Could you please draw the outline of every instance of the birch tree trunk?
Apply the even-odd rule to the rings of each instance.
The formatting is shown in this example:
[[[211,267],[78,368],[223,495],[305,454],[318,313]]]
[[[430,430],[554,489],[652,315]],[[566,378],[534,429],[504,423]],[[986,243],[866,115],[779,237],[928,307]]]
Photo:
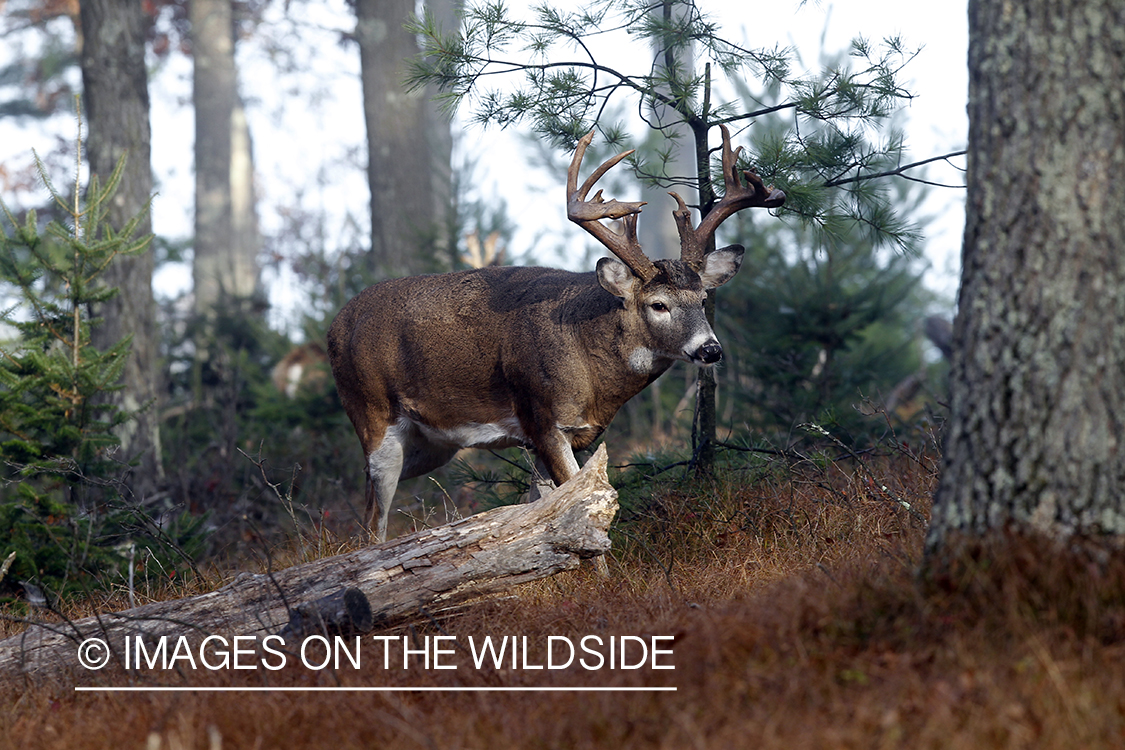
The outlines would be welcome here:
[[[152,196],[153,186],[150,161],[151,139],[144,38],[149,23],[140,3],[123,3],[112,0],[84,0],[79,7],[82,38],[81,61],[85,108],[90,129],[86,147],[91,173],[106,179],[123,154],[128,154],[125,170],[108,215],[109,224],[117,230],[142,211]],[[92,333],[96,347],[106,348],[130,334],[134,338],[123,375],[123,390],[115,396],[124,409],[132,411],[150,404],[160,393],[155,316],[156,310],[152,288],[154,261],[151,251],[135,257],[117,259],[106,269],[103,278],[120,293],[97,312],[104,320]],[[125,425],[120,435],[123,458],[140,462],[130,484],[138,497],[151,492],[163,476],[157,408],[149,408]],[[146,215],[136,232],[140,235],[151,233],[151,219]]]
[[[968,195],[961,288],[951,372],[951,418],[947,430],[943,475],[935,499],[927,550],[938,554],[955,537],[982,537],[1004,528],[1065,540],[1078,535],[1111,543],[1125,536],[1125,86],[1125,5],[1118,0],[1028,0],[1019,3],[970,1]]]

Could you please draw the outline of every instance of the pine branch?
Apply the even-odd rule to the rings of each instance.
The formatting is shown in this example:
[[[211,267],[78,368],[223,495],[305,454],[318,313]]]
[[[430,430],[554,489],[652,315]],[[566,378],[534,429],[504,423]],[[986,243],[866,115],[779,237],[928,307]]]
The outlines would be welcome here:
[[[967,154],[966,150],[960,150],[918,161],[894,169],[881,172],[827,181],[823,187],[836,187],[847,184],[893,176],[901,176],[915,181],[942,187],[959,188],[964,188],[964,186],[945,185],[927,182],[921,179],[908,177],[904,173],[910,170],[933,162],[946,160]]]

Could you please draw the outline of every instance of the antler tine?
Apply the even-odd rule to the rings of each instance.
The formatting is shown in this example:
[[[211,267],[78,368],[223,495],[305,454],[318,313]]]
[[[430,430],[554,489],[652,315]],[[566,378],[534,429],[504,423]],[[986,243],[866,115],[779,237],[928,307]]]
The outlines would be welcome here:
[[[690,211],[678,194],[671,193],[679,207],[672,212],[681,238],[681,259],[694,268],[701,266],[706,247],[720,224],[732,215],[745,208],[753,207],[776,208],[785,202],[785,193],[771,186],[767,188],[759,176],[753,170],[743,170],[742,175],[746,180],[745,186],[740,178],[736,163],[743,148],[731,149],[730,134],[726,125],[720,125],[723,137],[722,152],[722,168],[724,183],[724,196],[702,220],[697,228],[692,229]]]
[[[651,280],[657,273],[656,267],[644,253],[637,238],[636,229],[637,216],[645,202],[621,202],[614,199],[604,201],[601,189],[588,201],[586,197],[595,184],[608,170],[633,153],[632,149],[611,158],[598,167],[579,188],[578,183],[578,172],[586,151],[592,140],[594,134],[592,130],[579,140],[567,174],[567,208],[568,218],[581,226],[621,260],[644,282]],[[600,222],[603,218],[624,220],[624,234],[619,234]]]
[[[697,234],[692,225],[690,209],[678,193],[674,192],[667,193],[677,201],[678,208],[672,211],[680,239],[681,251],[681,260],[697,271],[702,266],[707,238]]]

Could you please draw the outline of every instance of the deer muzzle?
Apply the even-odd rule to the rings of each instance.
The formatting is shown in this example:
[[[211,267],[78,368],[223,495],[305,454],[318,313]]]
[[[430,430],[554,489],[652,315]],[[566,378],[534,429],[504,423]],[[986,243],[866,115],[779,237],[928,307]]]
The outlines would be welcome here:
[[[723,352],[722,348],[718,341],[713,339],[705,343],[698,349],[693,358],[699,362],[708,365],[717,363],[721,360]]]

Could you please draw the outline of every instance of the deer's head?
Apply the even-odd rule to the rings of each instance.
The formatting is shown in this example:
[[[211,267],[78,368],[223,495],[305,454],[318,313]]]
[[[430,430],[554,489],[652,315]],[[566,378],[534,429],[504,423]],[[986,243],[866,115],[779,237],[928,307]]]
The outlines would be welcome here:
[[[640,372],[658,360],[678,359],[708,366],[721,360],[722,352],[705,314],[706,292],[727,282],[740,268],[744,250],[737,245],[706,252],[716,230],[725,219],[745,207],[779,207],[786,199],[782,191],[766,187],[756,173],[743,170],[741,180],[736,164],[741,148],[732,151],[728,129],[721,125],[723,136],[722,157],[725,193],[697,227],[693,227],[689,208],[677,193],[670,193],[678,205],[673,212],[680,238],[681,259],[650,261],[637,240],[637,218],[645,202],[604,201],[601,190],[588,200],[589,191],[608,170],[634,152],[626,151],[602,163],[580,187],[577,176],[584,155],[593,137],[593,130],[580,139],[568,172],[568,218],[583,227],[618,258],[600,260],[597,267],[598,282],[607,291],[621,299],[635,326],[634,334],[646,342],[630,353],[630,365]],[[603,219],[620,219],[624,227],[621,234],[602,223]]]

